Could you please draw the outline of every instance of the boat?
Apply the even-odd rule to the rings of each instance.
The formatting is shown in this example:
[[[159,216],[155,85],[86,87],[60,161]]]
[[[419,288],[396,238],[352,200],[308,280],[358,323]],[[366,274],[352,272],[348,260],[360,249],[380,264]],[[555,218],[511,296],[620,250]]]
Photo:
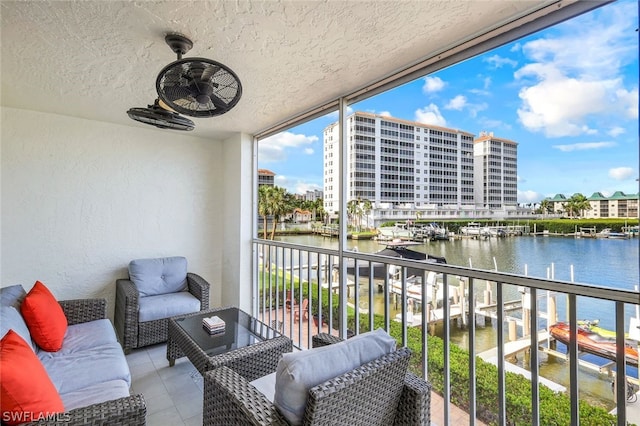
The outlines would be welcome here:
[[[596,237],[599,238],[620,239],[626,239],[630,238],[630,234],[623,232],[615,232],[610,228],[604,228],[603,230],[597,233],[596,232]]]
[[[448,232],[447,229],[442,227],[433,221],[432,223],[421,225],[417,225],[411,228],[412,232],[412,239],[416,241],[422,241],[429,240],[433,241],[438,240],[449,240]]]
[[[421,244],[416,242],[404,241],[397,239],[385,243],[385,248],[375,253],[385,256],[422,261],[428,263],[436,263],[447,264],[446,259],[443,257],[430,255],[410,249],[408,247]],[[385,264],[376,262],[358,261],[358,273],[360,277],[366,277],[370,275],[370,269],[369,264],[373,267],[374,271],[373,275],[375,279],[384,279],[389,272]],[[355,259],[347,259],[347,274],[354,275],[356,270],[355,265]],[[419,276],[423,273],[422,269],[408,267],[407,270],[407,276]]]
[[[489,228],[485,226],[481,226],[480,223],[474,222],[470,222],[466,226],[461,228],[462,235],[477,236],[481,236],[486,237],[490,236],[490,232]]]
[[[426,299],[428,304],[433,304],[434,308],[442,307],[444,293],[442,279],[442,275],[432,271],[427,272],[426,287]],[[407,278],[405,286],[407,298],[412,301],[412,306],[422,303],[422,281],[420,277],[415,276]],[[390,277],[389,286],[391,294],[402,295],[402,282],[397,275]],[[449,284],[448,297],[452,301],[458,297],[459,287],[454,285]],[[389,272],[393,273],[393,269]]]
[[[584,326],[577,325],[577,342],[579,350],[611,360],[616,360],[616,339],[604,336]],[[549,327],[549,333],[557,340],[568,345],[570,341],[570,327],[568,323],[561,322]],[[626,342],[624,350],[627,364],[638,367],[638,351],[631,342]]]

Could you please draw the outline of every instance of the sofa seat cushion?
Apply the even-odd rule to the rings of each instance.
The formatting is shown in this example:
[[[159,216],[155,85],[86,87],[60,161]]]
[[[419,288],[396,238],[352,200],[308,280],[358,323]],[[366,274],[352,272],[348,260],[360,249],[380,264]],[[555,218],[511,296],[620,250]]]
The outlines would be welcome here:
[[[23,340],[29,344],[34,353],[37,351],[37,347],[32,339],[27,325],[22,316],[14,306],[0,306],[0,337],[4,337],[10,329],[15,331]]]
[[[308,391],[313,387],[354,369],[366,363],[374,360],[395,350],[396,346],[396,340],[381,328],[335,344],[303,351],[283,354],[277,366],[276,373],[274,404],[290,423],[297,425],[301,423],[305,408]]]
[[[130,396],[129,387],[126,381],[118,379],[95,384],[78,390],[68,392],[60,395],[64,404],[66,411],[71,410],[125,397]]]
[[[100,383],[118,379],[123,380],[129,385],[131,384],[131,374],[121,347],[118,343],[109,343],[91,348],[64,353],[39,351],[38,356],[48,373],[58,392],[62,394],[88,387]]]
[[[24,290],[23,286],[18,284],[19,285],[14,285],[0,288],[0,305],[4,307],[5,306],[12,306],[19,310],[21,303],[24,299],[26,295],[26,291]]]
[[[118,342],[115,332],[110,320],[105,319],[98,320],[75,324],[68,326],[63,342],[62,347],[57,353],[61,355],[87,350],[107,344],[119,343]]]
[[[199,300],[189,292],[183,291],[182,292],[143,297],[139,298],[139,322],[144,322],[167,318],[177,315],[181,315],[200,311],[201,304]]]
[[[187,261],[185,257],[165,257],[167,258],[142,259],[132,260],[129,265],[129,275],[130,279],[135,285],[142,297],[184,291],[187,287]]]

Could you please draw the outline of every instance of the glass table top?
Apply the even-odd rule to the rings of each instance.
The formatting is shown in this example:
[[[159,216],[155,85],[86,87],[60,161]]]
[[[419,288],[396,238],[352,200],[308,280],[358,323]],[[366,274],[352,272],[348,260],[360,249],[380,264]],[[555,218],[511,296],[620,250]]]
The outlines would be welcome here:
[[[271,339],[281,334],[238,308],[228,308],[223,310],[211,311],[198,315],[175,319],[176,324],[209,356],[213,356],[252,345],[262,341]],[[217,316],[225,322],[224,332],[210,334],[203,325],[203,318]]]

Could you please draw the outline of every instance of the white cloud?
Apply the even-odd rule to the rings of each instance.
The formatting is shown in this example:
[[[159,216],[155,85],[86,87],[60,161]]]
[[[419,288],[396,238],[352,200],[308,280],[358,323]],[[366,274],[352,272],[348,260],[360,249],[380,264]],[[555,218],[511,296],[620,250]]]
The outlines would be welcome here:
[[[438,77],[432,77],[428,76],[424,78],[425,82],[422,89],[424,93],[431,93],[439,91],[444,88],[446,84],[443,80]]]
[[[608,174],[612,179],[619,180],[625,180],[630,178],[634,176],[634,169],[629,167],[616,167],[618,168],[613,168],[609,170]]]
[[[620,84],[620,80],[587,81],[564,76],[551,64],[530,64],[516,72],[516,79],[528,75],[534,75],[542,80],[533,86],[525,87],[520,90],[519,96],[523,103],[517,111],[521,123],[528,129],[535,132],[540,130],[550,137],[576,136],[592,131],[587,122],[587,118],[592,115],[609,112],[612,107],[610,100],[610,94],[614,88]]]
[[[381,111],[379,114],[379,115],[387,117],[392,117],[392,114],[388,111]]]
[[[479,104],[468,104],[468,108],[470,116],[474,118],[477,117],[478,113],[487,109],[488,109],[488,104],[486,103],[481,103]]]
[[[514,77],[523,84],[519,94],[522,104],[518,111],[519,121],[530,131],[541,132],[550,137],[574,136],[582,134],[596,134],[589,121],[596,116],[617,122],[625,117],[638,119],[638,98],[637,89],[626,89],[621,68],[637,60],[638,45],[634,22],[627,17],[634,14],[634,2],[622,2],[601,9],[595,14],[590,14],[565,22],[557,27],[558,35],[535,39],[524,44],[521,51],[531,62],[515,72]],[[590,54],[584,54],[587,46]]]
[[[308,155],[312,155],[314,153],[314,149],[312,148],[305,148],[304,151],[304,153]]]
[[[488,63],[491,65],[495,68],[500,68],[505,65],[508,65],[515,68],[517,65],[517,61],[514,60],[509,58],[502,57],[496,54],[492,56],[483,58],[483,61]]]
[[[446,127],[446,121],[435,104],[432,103],[415,111],[415,120],[422,123],[436,125]]]
[[[334,111],[332,112],[327,114],[323,117],[333,121],[337,121],[339,117],[339,111]],[[347,115],[349,115],[353,113],[354,111],[352,107],[348,106],[347,105],[346,114]]]
[[[638,107],[639,101],[639,93],[637,88],[632,90],[628,91],[624,89],[618,89],[616,92],[616,96],[620,101],[622,105],[623,110],[627,117],[631,119],[638,119],[639,115]]]
[[[626,132],[627,131],[623,128],[618,126],[616,126],[612,128],[607,132],[610,136],[615,137],[616,137]]]
[[[599,149],[606,148],[610,148],[618,145],[614,142],[590,142],[588,143],[579,143],[563,145],[554,145],[553,148],[557,149],[563,152],[567,152],[589,150]]]
[[[313,177],[307,177],[305,178],[293,176],[276,175],[275,180],[275,185],[286,189],[286,191],[292,194],[306,194],[306,190],[322,190],[322,186],[311,181],[317,180],[321,181],[321,178],[316,179]]]
[[[467,100],[465,96],[461,95],[458,95],[453,98],[446,104],[444,108],[446,109],[455,110],[461,111],[466,105],[467,104]]]
[[[309,146],[318,141],[318,137],[314,135],[309,136],[302,134],[296,134],[289,132],[282,132],[258,142],[258,158],[260,163],[269,163],[287,160],[287,155],[289,150],[304,147],[305,153],[310,154],[309,149],[313,150]]]
[[[324,189],[319,185],[315,184],[301,181],[298,181],[294,186],[294,193],[297,194],[306,194],[307,191],[320,190]]]
[[[519,203],[536,203],[540,201],[545,198],[541,193],[534,191],[529,190],[523,191],[518,190],[517,199]]]

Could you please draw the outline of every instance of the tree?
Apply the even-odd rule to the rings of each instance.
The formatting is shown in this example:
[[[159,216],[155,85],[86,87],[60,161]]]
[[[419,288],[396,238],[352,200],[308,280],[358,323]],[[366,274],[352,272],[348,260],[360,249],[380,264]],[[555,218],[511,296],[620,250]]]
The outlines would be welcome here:
[[[263,219],[263,238],[267,240],[267,218],[271,213],[271,201],[274,187],[269,185],[261,185],[258,189],[258,213]]]
[[[591,209],[591,205],[587,199],[583,194],[577,193],[570,197],[567,201],[563,206],[569,217],[584,216],[584,211]]]
[[[549,199],[545,199],[543,200],[542,200],[539,207],[539,211],[543,214],[549,214],[553,213],[553,205]]]
[[[270,212],[273,217],[272,228],[270,239],[273,240],[275,237],[275,232],[280,219],[283,215],[289,211],[291,203],[291,199],[290,195],[286,192],[285,188],[274,186],[274,190],[271,198],[270,207]]]
[[[364,217],[368,217],[373,207],[371,201],[367,199],[362,199],[361,202],[361,213]]]

